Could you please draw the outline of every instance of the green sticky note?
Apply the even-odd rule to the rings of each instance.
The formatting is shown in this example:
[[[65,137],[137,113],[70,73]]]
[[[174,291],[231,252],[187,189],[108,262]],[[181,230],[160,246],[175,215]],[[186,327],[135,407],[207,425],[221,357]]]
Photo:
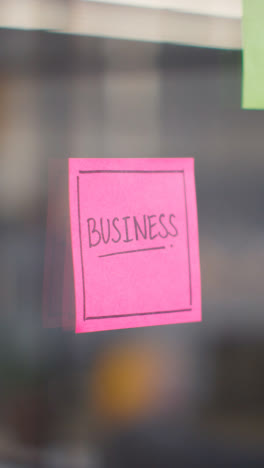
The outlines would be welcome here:
[[[264,109],[264,0],[243,0],[243,19],[242,23],[243,35],[243,46],[244,50],[243,55],[243,88],[242,107],[245,109]]]

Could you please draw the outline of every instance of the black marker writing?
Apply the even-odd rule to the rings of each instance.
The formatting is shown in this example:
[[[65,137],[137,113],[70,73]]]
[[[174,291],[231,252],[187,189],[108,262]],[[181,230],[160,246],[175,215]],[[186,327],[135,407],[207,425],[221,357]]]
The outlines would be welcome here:
[[[173,214],[166,215],[163,213],[158,215],[152,214],[153,215],[131,216],[125,216],[122,218],[115,217],[112,219],[102,217],[97,220],[91,217],[87,219],[89,247],[93,248],[97,246],[102,242],[105,244],[113,243],[117,244],[121,242],[128,243],[133,241],[146,240],[152,241],[159,236],[160,238],[165,239],[169,237],[178,237],[178,230],[176,226],[176,216]]]

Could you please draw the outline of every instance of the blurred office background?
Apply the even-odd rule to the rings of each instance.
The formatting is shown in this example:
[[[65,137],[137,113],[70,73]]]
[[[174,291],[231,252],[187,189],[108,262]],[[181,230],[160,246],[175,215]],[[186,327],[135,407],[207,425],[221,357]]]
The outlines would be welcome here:
[[[135,2],[37,1],[2,0],[0,7],[0,303],[0,467],[129,467],[264,466],[264,315],[263,311],[264,235],[263,201],[264,197],[264,116],[262,112],[241,110],[242,57],[240,23],[242,2],[206,1]],[[45,329],[42,324],[42,301],[48,195],[48,163],[53,159],[75,157],[183,157],[195,156],[202,281],[203,321],[199,323],[79,335],[58,328]]]

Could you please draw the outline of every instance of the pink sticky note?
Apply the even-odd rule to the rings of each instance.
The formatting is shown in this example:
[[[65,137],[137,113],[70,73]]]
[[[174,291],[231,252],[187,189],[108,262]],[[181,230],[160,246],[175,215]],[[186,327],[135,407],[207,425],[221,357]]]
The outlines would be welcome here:
[[[76,332],[85,332],[199,321],[201,320],[201,295],[198,226],[193,159],[115,159],[69,159],[69,172],[70,211],[76,306]]]

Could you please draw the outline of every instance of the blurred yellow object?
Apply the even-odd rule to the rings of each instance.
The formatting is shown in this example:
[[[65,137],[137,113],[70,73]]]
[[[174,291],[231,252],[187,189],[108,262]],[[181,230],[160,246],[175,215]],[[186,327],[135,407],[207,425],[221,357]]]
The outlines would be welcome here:
[[[160,392],[160,383],[162,380],[162,368],[160,356],[152,347],[143,346],[136,344],[128,346],[119,346],[105,354],[97,364],[94,379],[92,382],[92,399],[95,411],[101,420],[106,423],[122,422],[129,422],[136,418],[143,416],[150,411],[154,409],[159,400]]]

